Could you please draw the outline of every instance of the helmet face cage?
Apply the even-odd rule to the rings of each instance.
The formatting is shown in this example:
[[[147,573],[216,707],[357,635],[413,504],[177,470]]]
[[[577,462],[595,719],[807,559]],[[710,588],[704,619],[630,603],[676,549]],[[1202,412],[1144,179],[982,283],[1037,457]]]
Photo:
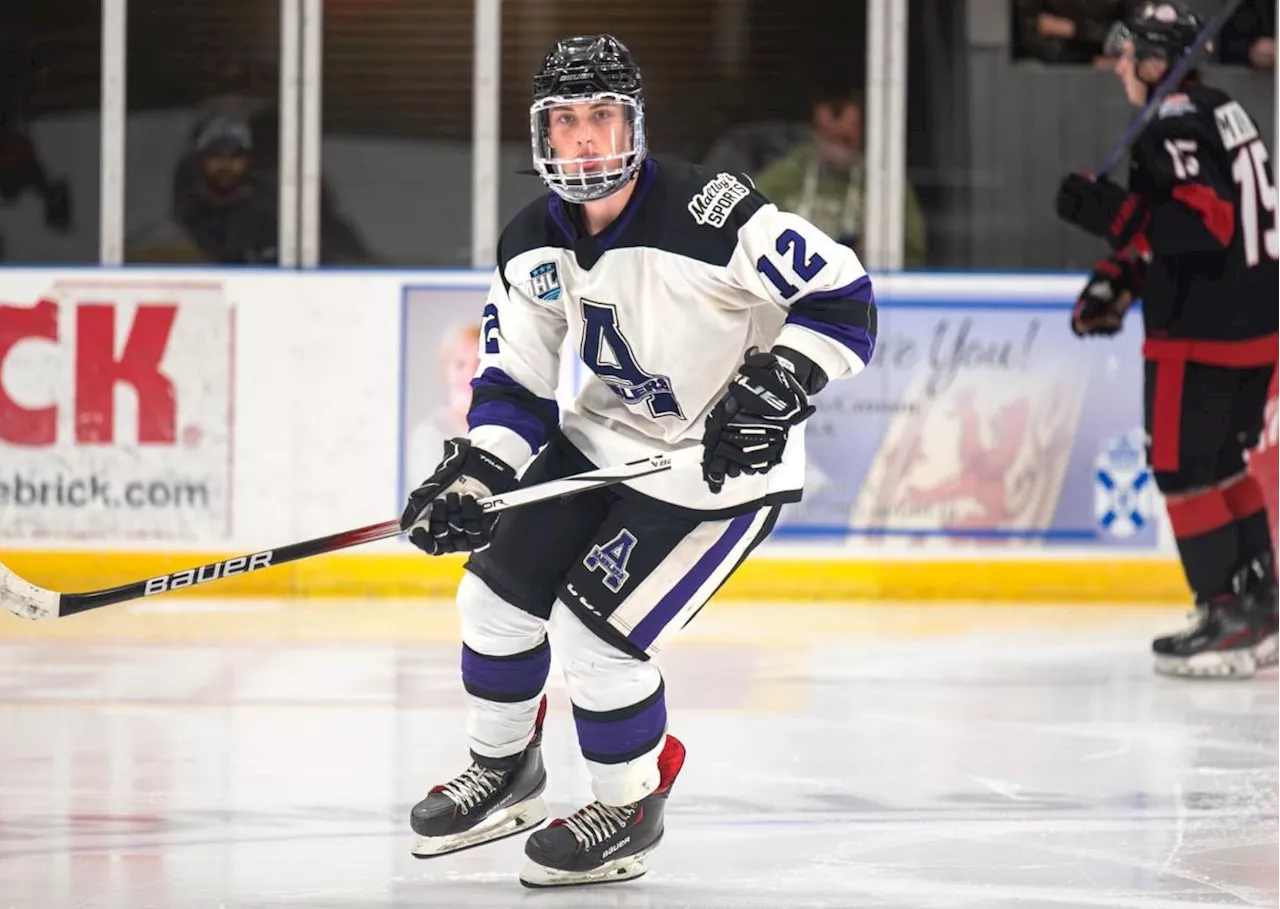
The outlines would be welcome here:
[[[1124,22],[1118,21],[1111,26],[1103,45],[1103,54],[1108,57],[1119,57],[1123,54],[1124,46],[1134,41],[1132,33]]]
[[[615,92],[602,91],[593,93],[545,97],[535,101],[530,110],[533,165],[546,185],[559,196],[570,202],[581,203],[605,198],[625,186],[638,171],[646,155],[643,102],[635,97]],[[575,107],[577,114],[586,105],[620,106],[621,116],[607,127],[556,122],[556,118],[566,115],[565,107]],[[581,130],[592,139],[590,154],[571,157],[559,157],[552,143],[552,131],[562,127],[576,135]],[[589,117],[596,110],[592,108],[586,111]]]

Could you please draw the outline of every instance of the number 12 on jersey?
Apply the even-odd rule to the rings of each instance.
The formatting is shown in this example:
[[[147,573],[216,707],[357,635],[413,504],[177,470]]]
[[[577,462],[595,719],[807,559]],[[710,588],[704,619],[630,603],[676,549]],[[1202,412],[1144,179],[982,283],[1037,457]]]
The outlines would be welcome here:
[[[779,254],[785,256],[790,252],[791,270],[804,282],[810,282],[828,263],[816,252],[806,258],[807,246],[805,238],[794,229],[787,229],[777,239],[775,247]],[[757,270],[764,275],[785,299],[790,299],[798,293],[799,289],[788,281],[767,255],[762,255],[756,262]]]

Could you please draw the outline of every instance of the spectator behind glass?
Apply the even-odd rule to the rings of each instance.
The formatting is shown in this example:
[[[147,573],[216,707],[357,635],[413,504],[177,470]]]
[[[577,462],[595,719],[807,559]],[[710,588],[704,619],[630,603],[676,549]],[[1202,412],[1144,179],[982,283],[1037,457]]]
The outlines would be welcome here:
[[[1224,26],[1218,37],[1219,58],[1223,64],[1246,65],[1259,70],[1274,70],[1276,60],[1276,18],[1274,0],[1246,0]]]
[[[1016,46],[1020,56],[1029,56],[1048,63],[1110,65],[1103,53],[1103,45],[1111,25],[1122,18],[1129,4],[1128,0],[1016,0]]]
[[[276,181],[253,162],[253,139],[248,122],[219,113],[199,123],[194,132],[191,150],[178,164],[173,181],[173,214],[206,261],[222,264],[263,264],[277,262],[277,231],[278,193]]]
[[[846,92],[819,98],[812,106],[811,140],[802,143],[753,178],[761,193],[781,209],[799,214],[840,243],[856,249],[863,233],[865,217],[866,177],[863,155],[863,106],[860,94]],[[904,265],[910,269],[926,265],[926,237],[923,217],[915,188],[907,181],[905,188],[904,234]]]
[[[278,121],[271,106],[245,120],[230,103],[211,103],[197,120],[188,150],[178,162],[173,179],[172,208],[174,217],[203,260],[220,264],[269,265],[278,263],[279,171],[253,154],[263,138],[272,139],[278,134]],[[327,183],[322,179],[320,189],[321,264],[368,264],[374,261],[356,230],[339,214]]]

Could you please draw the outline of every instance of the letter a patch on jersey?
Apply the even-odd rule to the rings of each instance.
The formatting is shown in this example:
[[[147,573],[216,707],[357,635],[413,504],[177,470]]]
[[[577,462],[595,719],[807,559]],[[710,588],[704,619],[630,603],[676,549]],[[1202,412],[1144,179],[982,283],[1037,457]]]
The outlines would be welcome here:
[[[619,593],[629,578],[627,565],[637,540],[633,534],[624,528],[614,538],[603,544],[593,546],[583,561],[589,571],[601,570],[604,574],[603,583],[611,592]]]

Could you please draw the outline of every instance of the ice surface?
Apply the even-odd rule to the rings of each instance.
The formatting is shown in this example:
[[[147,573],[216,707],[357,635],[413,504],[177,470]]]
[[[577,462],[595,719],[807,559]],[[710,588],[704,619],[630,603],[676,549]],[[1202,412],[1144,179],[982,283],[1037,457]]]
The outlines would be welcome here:
[[[171,601],[35,625],[0,614],[0,909],[203,907],[616,907],[620,909],[846,907],[1138,907],[1275,906],[1277,902],[1277,684],[1275,672],[1249,681],[1177,681],[1151,674],[1149,636],[1182,622],[1177,609],[714,605],[664,655],[672,729],[689,746],[689,760],[669,803],[666,839],[639,882],[569,891],[527,892],[515,880],[523,858],[520,838],[429,861],[413,860],[406,813],[429,786],[466,766],[455,626],[447,604]],[[565,814],[590,798],[565,695],[553,671],[546,749],[551,811]]]

